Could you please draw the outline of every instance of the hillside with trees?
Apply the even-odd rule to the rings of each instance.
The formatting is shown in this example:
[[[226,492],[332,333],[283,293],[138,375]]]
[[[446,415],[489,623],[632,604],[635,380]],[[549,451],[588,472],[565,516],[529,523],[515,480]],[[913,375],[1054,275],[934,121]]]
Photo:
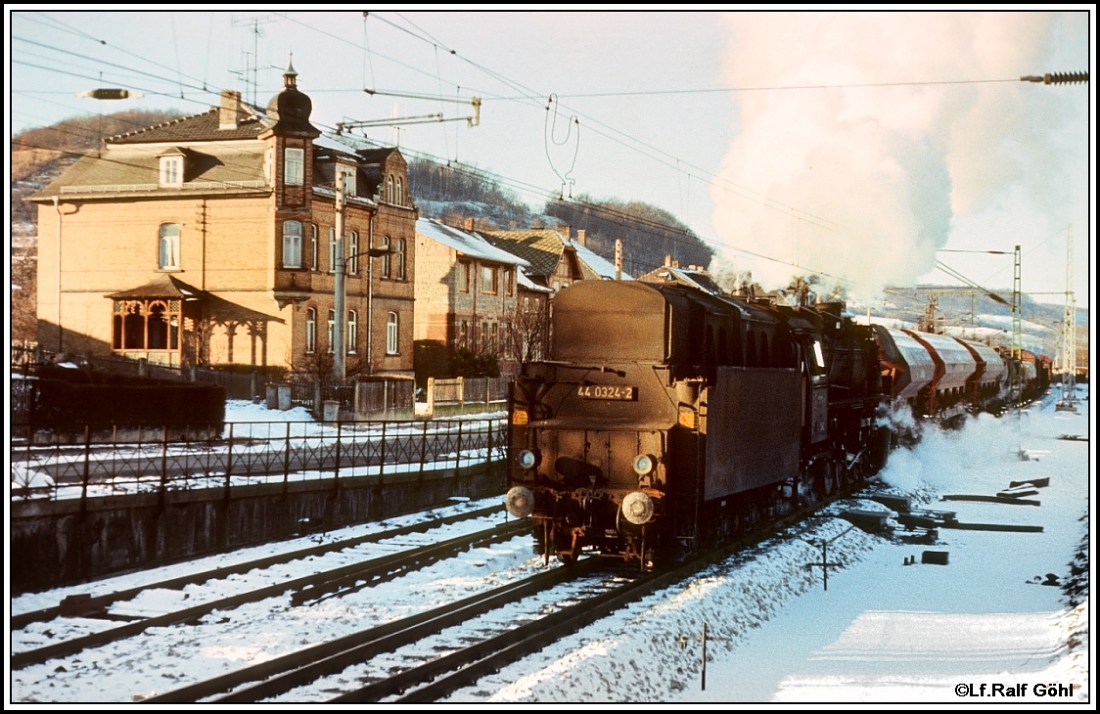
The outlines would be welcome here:
[[[616,239],[623,240],[624,270],[634,276],[659,268],[667,255],[683,265],[708,266],[714,251],[672,214],[646,203],[616,199],[599,199],[586,195],[567,200],[552,198],[545,203],[541,214],[536,214],[512,191],[502,186],[498,179],[467,165],[443,165],[421,158],[409,162],[410,187],[422,216],[459,226],[467,219],[474,219],[477,227],[492,229],[516,229],[569,225],[575,238],[577,230],[585,230],[587,246],[609,260],[613,260]]]

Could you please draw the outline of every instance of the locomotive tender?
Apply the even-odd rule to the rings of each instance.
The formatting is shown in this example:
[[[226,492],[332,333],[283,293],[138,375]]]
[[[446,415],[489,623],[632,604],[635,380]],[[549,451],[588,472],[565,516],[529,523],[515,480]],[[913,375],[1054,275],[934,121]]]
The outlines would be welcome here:
[[[509,485],[505,506],[514,517],[532,517],[540,552],[571,562],[585,549],[645,565],[706,548],[751,529],[799,501],[816,501],[877,472],[884,465],[892,437],[882,417],[890,407],[908,403],[918,415],[944,413],[1003,391],[1006,368],[993,349],[955,339],[854,324],[835,303],[800,308],[716,295],[682,285],[628,281],[583,281],[566,288],[553,299],[551,359],[525,364],[514,385],[510,412]]]

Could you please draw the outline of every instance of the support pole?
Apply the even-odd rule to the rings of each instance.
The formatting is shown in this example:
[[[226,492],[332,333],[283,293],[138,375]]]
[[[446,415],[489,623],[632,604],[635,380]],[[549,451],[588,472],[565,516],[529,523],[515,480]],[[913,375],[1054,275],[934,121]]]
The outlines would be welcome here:
[[[345,227],[344,204],[344,174],[338,171],[336,177],[335,220],[334,313],[334,325],[332,350],[334,355],[333,366],[334,379],[339,384],[343,384],[346,379],[346,360],[345,327],[347,316],[345,307],[346,297],[346,263],[347,259],[344,239]]]

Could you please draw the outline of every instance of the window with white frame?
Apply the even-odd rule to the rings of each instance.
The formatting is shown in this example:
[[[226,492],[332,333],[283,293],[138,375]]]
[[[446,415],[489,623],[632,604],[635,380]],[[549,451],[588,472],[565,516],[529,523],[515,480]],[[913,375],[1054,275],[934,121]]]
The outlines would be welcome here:
[[[348,238],[348,247],[347,274],[358,274],[359,246],[359,234],[355,231],[350,231]]]
[[[397,238],[394,247],[395,257],[395,273],[394,277],[396,280],[403,281],[406,279],[405,265],[406,251],[406,242],[404,238]]]
[[[306,345],[305,349],[307,353],[312,353],[316,351],[316,334],[317,312],[315,308],[309,307],[306,313]]]
[[[386,202],[391,204],[394,203],[394,177],[391,175],[387,177]]]
[[[347,351],[350,355],[356,353],[357,335],[357,311],[353,310],[349,310],[348,314],[347,331]]]
[[[335,273],[337,250],[335,228],[329,228],[329,259],[328,272]]]
[[[389,356],[398,354],[398,337],[399,333],[398,328],[398,314],[394,312],[388,312],[386,340],[386,352]]]
[[[382,277],[387,279],[391,277],[391,259],[392,253],[385,253],[382,257]],[[383,237],[381,240],[381,248],[386,248],[390,246],[391,242],[389,237]]]
[[[328,350],[330,353],[334,352],[335,330],[335,311],[331,309],[328,312]]]
[[[319,258],[318,251],[318,234],[319,230],[317,224],[312,224],[311,227],[310,250],[310,269],[313,271],[317,271]]]
[[[174,223],[161,224],[159,231],[158,266],[161,270],[180,270],[180,234],[179,225]]]
[[[160,157],[159,166],[160,185],[178,187],[182,185],[183,181],[183,157],[177,155]]]
[[[298,148],[285,148],[284,183],[287,185],[303,185],[304,181],[304,149]]]
[[[403,183],[401,177],[396,177],[395,184],[395,198],[394,202],[398,205],[404,205],[403,195]]]
[[[301,268],[302,264],[302,224],[298,221],[285,221],[283,225],[283,268],[296,269]]]

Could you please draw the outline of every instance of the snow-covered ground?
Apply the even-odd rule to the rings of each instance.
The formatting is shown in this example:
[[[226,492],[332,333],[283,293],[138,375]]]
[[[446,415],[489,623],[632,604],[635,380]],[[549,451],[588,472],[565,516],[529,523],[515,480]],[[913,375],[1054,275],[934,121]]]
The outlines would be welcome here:
[[[1053,398],[1017,416],[973,419],[963,431],[930,433],[915,450],[894,452],[882,477],[889,484],[927,500],[926,507],[956,512],[959,522],[1042,525],[1042,534],[942,529],[935,545],[918,546],[887,542],[853,530],[833,543],[828,558],[846,565],[830,573],[827,592],[822,587],[819,567],[809,571],[805,564],[820,560],[820,549],[793,539],[757,558],[750,555],[599,623],[543,652],[540,660],[515,665],[448,700],[503,702],[753,702],[1002,703],[1022,698],[1047,703],[1087,702],[1092,694],[1088,634],[1089,604],[1069,613],[1061,589],[1034,584],[1051,572],[1063,579],[1088,524],[1080,520],[1093,502],[1087,443],[1056,439],[1063,433],[1089,435],[1088,403],[1082,401],[1078,415],[1055,411]],[[1040,507],[938,500],[941,494],[994,494],[1015,481],[1049,476],[1051,486],[1039,490]],[[704,622],[708,628],[706,690],[702,688],[699,638]],[[920,564],[925,549],[948,553],[948,565]],[[834,520],[811,539],[830,538],[841,529]],[[1051,691],[1051,684],[1073,686],[1072,695]],[[695,636],[682,651],[678,643],[681,636]]]
[[[1086,390],[1077,414],[1054,411],[1054,397],[1018,416],[972,419],[962,431],[929,433],[915,450],[894,452],[882,477],[895,489],[912,494],[924,507],[954,511],[960,522],[1043,526],[1041,533],[941,529],[934,545],[913,545],[864,533],[836,516],[822,516],[805,528],[783,534],[691,580],[657,594],[450,697],[446,703],[702,703],[755,702],[816,703],[861,702],[948,705],[1018,701],[1081,705],[1091,700],[1089,601],[1071,613],[1060,588],[1037,584],[1052,572],[1062,580],[1089,524],[1093,492],[1088,442],[1057,439],[1060,434],[1092,435]],[[200,631],[177,628],[172,647],[144,647],[139,658],[102,652],[9,673],[9,702],[127,702],[182,685],[181,665],[193,665],[205,639]],[[526,571],[540,564],[523,542],[492,554],[486,551],[442,563],[384,587],[364,590],[356,602],[326,601],[332,607],[390,610],[428,609],[452,594],[500,577],[495,571]],[[282,607],[268,602],[269,617],[256,617],[251,628],[233,630],[238,647],[212,651],[216,672],[311,643],[316,632],[283,637]],[[1016,481],[1047,476],[1051,484],[1032,497],[1040,506],[938,500],[945,494],[994,494]],[[821,568],[807,565],[821,560],[820,540],[830,540],[828,591],[822,587]],[[319,613],[327,636],[335,636],[338,622],[357,619]],[[708,631],[705,691],[701,686],[701,634],[704,623]],[[923,551],[947,552],[947,565],[921,564]],[[102,583],[104,591],[138,584],[139,574]],[[217,613],[206,620],[213,629],[233,613]],[[62,637],[65,623],[59,619],[49,625]],[[56,602],[68,591],[45,594]],[[106,673],[96,678],[93,664]]]

